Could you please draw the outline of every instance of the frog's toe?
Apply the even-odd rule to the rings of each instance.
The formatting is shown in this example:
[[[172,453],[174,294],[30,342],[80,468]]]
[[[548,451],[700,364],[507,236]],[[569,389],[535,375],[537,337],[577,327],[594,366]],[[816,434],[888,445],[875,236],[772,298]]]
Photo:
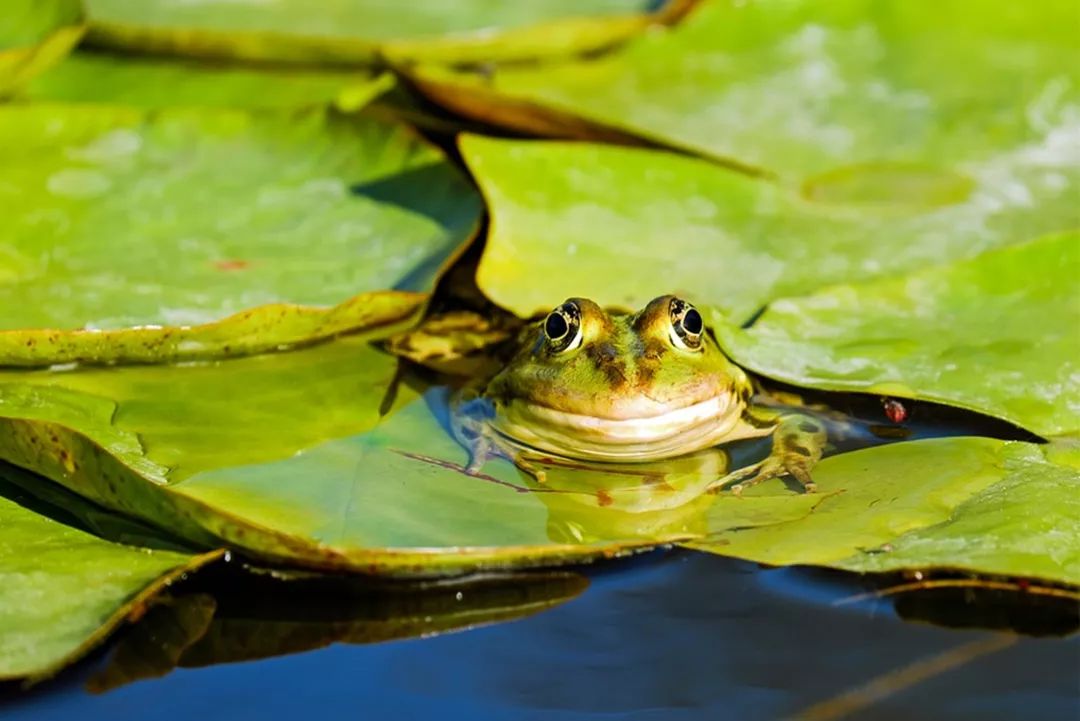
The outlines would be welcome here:
[[[815,492],[817,487],[810,474],[810,471],[814,464],[810,459],[803,456],[798,456],[794,458],[789,457],[785,458],[783,464],[785,473],[793,478],[801,485],[805,492]]]
[[[746,489],[770,479],[784,474],[784,469],[771,458],[767,458],[763,461],[737,470],[730,473],[712,484],[709,489],[721,489],[726,488],[735,495],[739,495]]]

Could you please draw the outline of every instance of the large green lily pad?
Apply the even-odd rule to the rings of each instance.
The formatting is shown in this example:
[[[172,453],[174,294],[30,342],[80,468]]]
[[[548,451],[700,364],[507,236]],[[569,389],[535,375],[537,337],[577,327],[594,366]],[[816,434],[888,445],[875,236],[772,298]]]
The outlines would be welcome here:
[[[1076,583],[1078,538],[1067,522],[1079,477],[1071,448],[977,438],[921,441],[827,458],[815,473],[819,494],[796,493],[777,480],[749,490],[741,498],[702,491],[727,469],[723,454],[708,452],[659,464],[593,466],[539,458],[547,479],[541,484],[501,460],[488,461],[478,476],[464,473],[467,454],[445,430],[446,390],[434,387],[422,395],[401,386],[395,400],[385,394],[396,364],[357,336],[307,350],[180,367],[154,366],[3,373],[0,384],[0,456],[37,472],[103,505],[142,518],[203,546],[227,545],[248,555],[278,563],[401,576],[451,575],[477,570],[580,562],[666,542],[679,542],[773,564],[803,563],[872,568],[889,549],[906,549],[889,568],[948,567]],[[932,546],[910,541],[917,538],[938,538]],[[949,521],[956,533],[934,530]]]
[[[1017,4],[1008,0],[983,1],[975,14],[966,0],[920,0],[884,6],[874,0],[819,2],[750,3],[718,0],[707,3],[676,28],[643,36],[621,50],[593,61],[525,68],[497,68],[493,74],[449,73],[439,67],[419,72],[416,79],[436,99],[467,115],[547,134],[586,135],[612,130],[800,181],[823,174],[864,173],[866,164],[898,163],[902,174],[910,166],[947,184],[953,174],[970,172],[969,163],[985,164],[980,173],[997,173],[1001,193],[1039,194],[1039,178],[1017,178],[1009,167],[1037,155],[1045,171],[1077,178],[1074,137],[1080,77],[1076,6],[1072,0]],[[911,181],[893,178],[891,192],[903,193]],[[873,185],[881,179],[872,172],[859,183]],[[601,128],[582,128],[584,119]]]
[[[362,326],[371,318],[362,302],[324,311],[362,292],[391,287],[420,290],[429,288],[438,269],[471,237],[482,211],[476,192],[442,154],[406,129],[380,121],[319,110],[254,114],[232,110],[178,109],[150,112],[121,107],[29,105],[0,107],[0,277],[0,322],[5,364],[55,363],[79,358],[79,347],[95,343],[94,334],[61,335],[69,355],[55,353],[21,329],[90,330],[154,326],[195,330],[197,356],[206,356],[208,343],[225,353],[229,333],[269,335],[262,348],[310,339],[313,326],[336,327]],[[95,359],[153,359],[153,352],[133,351],[137,338],[126,344],[96,343]],[[205,327],[232,315],[225,327]]]
[[[79,0],[8,0],[0,16],[0,98],[4,98],[66,55],[80,39],[84,31],[82,6]]]
[[[107,507],[147,520],[200,546],[226,545],[266,560],[321,568],[404,575],[454,574],[480,569],[577,562],[693,535],[681,526],[618,527],[585,538],[549,533],[548,491],[530,487],[509,463],[497,462],[481,476],[465,475],[466,453],[448,434],[438,418],[446,399],[433,391],[422,398],[402,385],[395,401],[391,389],[398,360],[369,346],[369,336],[353,336],[305,350],[183,366],[148,366],[0,372],[0,457],[35,471]],[[582,493],[585,509],[603,510],[594,493]]]
[[[1074,448],[972,437],[953,437],[901,443],[829,457],[814,471],[819,490],[811,507],[794,508],[793,499],[775,495],[767,489],[754,489],[755,497],[723,499],[710,510],[708,540],[688,544],[694,548],[776,565],[809,564],[866,572],[908,569],[946,569],[1035,578],[1080,586],[1080,464]],[[789,518],[768,525],[760,519],[782,512],[786,508],[794,509]]]
[[[719,308],[738,323],[774,298],[805,293],[830,283],[865,279],[964,257],[1041,234],[1080,226],[1080,208],[1067,188],[1035,198],[1024,193],[1012,194],[997,175],[958,177],[950,184],[911,188],[910,194],[881,203],[810,196],[709,163],[668,153],[581,143],[498,140],[466,135],[459,145],[487,200],[492,216],[490,234],[476,277],[481,289],[495,302],[524,317],[550,308],[570,296],[587,296],[606,304],[637,308],[659,294],[676,292]],[[1009,173],[1035,173],[1044,161],[1031,158],[1009,166]],[[1045,159],[1052,166],[1065,158]]]
[[[129,616],[137,615],[153,596],[160,592],[171,580],[220,556],[215,552],[199,555],[132,547],[106,541],[42,515],[38,506],[18,487],[3,479],[0,469],[0,680],[49,676],[94,647]]]
[[[304,0],[274,0],[253,11],[249,3],[238,0],[214,0],[191,6],[163,0],[86,0],[91,43],[116,48],[193,56],[332,65],[375,63],[381,56],[460,62],[528,59],[591,51],[610,46],[645,28],[651,21],[668,19],[668,12],[648,13],[653,3],[636,0],[559,0],[540,3],[509,3],[486,0],[463,0],[451,3],[440,0],[414,0],[405,11],[399,6],[371,0],[322,2],[317,13]],[[674,2],[673,16],[684,3]]]
[[[374,75],[367,71],[233,65],[172,58],[128,57],[106,53],[79,51],[70,55],[55,67],[35,79],[20,93],[19,97],[39,101],[114,103],[150,108],[165,108],[179,106],[202,106],[244,108],[292,108],[331,103],[347,108],[362,107],[394,84],[390,74]]]
[[[1044,436],[1080,433],[1080,301],[1075,286],[1080,272],[1080,232],[1074,231],[983,254],[974,259],[866,284],[836,286],[805,297],[780,300],[770,305],[749,329],[742,330],[716,318],[718,338],[727,353],[744,366],[769,377],[802,386],[932,400],[993,415]]]

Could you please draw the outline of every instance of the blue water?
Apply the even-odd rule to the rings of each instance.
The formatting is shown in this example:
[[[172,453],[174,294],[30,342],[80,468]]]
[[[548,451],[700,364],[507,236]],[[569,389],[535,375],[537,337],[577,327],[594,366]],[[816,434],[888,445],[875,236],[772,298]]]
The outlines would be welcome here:
[[[834,602],[862,591],[857,579],[789,569],[767,571],[752,564],[691,552],[654,552],[638,559],[588,570],[592,585],[583,595],[561,606],[523,620],[430,638],[365,645],[342,645],[259,661],[177,670],[161,678],[136,682],[103,695],[89,695],[81,683],[103,661],[92,661],[27,695],[8,697],[4,719],[228,719],[232,721],[323,717],[330,713],[360,719],[608,720],[759,719],[794,718],[816,705],[914,664],[923,669],[943,655],[982,646],[981,654],[956,667],[929,673],[924,679],[844,715],[805,718],[884,719],[1080,719],[1080,640],[1015,636],[1010,646],[990,650],[1001,632],[952,629],[900,619],[887,599],[836,606]]]

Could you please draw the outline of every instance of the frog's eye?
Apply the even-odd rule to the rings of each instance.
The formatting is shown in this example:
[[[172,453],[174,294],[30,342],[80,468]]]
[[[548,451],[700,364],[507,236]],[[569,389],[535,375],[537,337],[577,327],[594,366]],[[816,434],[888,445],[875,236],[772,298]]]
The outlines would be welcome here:
[[[702,335],[704,331],[704,323],[699,311],[687,302],[677,298],[673,298],[670,305],[671,326],[670,337],[674,346],[688,350],[699,350],[702,346]]]
[[[548,315],[543,324],[543,331],[549,346],[552,351],[559,353],[571,350],[580,346],[582,339],[580,316],[580,308],[573,301],[568,301],[554,310]]]

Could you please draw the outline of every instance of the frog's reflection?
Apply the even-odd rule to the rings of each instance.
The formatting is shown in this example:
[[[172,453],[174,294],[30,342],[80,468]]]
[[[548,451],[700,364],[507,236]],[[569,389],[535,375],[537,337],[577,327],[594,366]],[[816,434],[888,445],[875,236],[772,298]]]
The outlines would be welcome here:
[[[723,476],[728,466],[728,455],[720,449],[708,449],[676,458],[644,463],[594,463],[546,456],[524,451],[515,460],[524,481],[544,504],[548,512],[547,532],[552,542],[577,544],[622,540],[650,539],[661,542],[699,537],[706,534],[707,512],[718,496],[708,488],[716,479]]]

